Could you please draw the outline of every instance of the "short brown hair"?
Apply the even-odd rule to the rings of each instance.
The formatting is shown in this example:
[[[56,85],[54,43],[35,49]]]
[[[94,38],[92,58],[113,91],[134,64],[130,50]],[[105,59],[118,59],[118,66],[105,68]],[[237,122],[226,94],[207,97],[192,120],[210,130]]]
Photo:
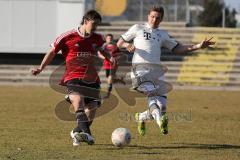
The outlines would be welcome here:
[[[109,37],[113,38],[113,34],[109,34],[111,33],[107,34],[106,35],[105,37],[111,36]]]
[[[99,20],[101,23],[102,19],[102,18],[100,14],[95,10],[90,10],[86,12],[82,19],[81,25],[82,24],[83,25],[84,24],[84,20]]]
[[[148,13],[149,15],[152,11],[159,12],[161,14],[161,18],[163,18],[164,14],[164,10],[163,6],[159,5],[155,5],[151,7]]]

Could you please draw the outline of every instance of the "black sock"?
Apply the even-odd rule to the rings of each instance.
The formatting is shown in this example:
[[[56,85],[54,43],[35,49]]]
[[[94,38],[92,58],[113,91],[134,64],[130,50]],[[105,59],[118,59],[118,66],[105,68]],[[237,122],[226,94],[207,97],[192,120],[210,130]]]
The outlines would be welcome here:
[[[112,84],[109,84],[108,88],[108,92],[111,92],[112,90]]]
[[[79,132],[83,132],[82,129],[77,126],[77,127],[73,129],[73,133],[77,132],[81,133]]]
[[[88,123],[89,127],[92,125],[93,121],[94,120],[90,120]]]
[[[83,111],[85,110],[79,110],[76,112],[77,126],[74,130],[74,131],[83,132],[87,133],[91,135],[91,132],[90,131],[88,118],[85,112]]]

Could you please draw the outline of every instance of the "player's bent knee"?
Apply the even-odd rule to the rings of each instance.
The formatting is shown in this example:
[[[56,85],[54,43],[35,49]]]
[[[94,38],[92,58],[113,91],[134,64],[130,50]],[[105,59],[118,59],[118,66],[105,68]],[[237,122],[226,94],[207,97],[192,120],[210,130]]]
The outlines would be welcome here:
[[[152,111],[156,109],[160,109],[158,105],[156,103],[152,103],[149,107],[149,110],[151,114],[152,112]]]
[[[84,105],[83,98],[79,95],[81,94],[71,94],[73,93],[69,94],[69,98],[73,106],[75,111],[79,110],[80,109],[84,110],[82,109],[84,109]]]
[[[80,94],[76,92],[73,92],[69,94],[69,98],[71,102],[76,101],[80,101],[81,99],[81,98]]]

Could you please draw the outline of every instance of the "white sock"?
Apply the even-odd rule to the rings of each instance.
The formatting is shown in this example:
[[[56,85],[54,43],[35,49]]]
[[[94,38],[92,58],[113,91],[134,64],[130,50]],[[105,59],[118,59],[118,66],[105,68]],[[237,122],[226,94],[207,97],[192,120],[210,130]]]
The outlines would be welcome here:
[[[153,111],[151,113],[152,116],[155,120],[159,126],[159,128],[161,124],[160,120],[161,116],[161,112],[160,109],[157,108],[153,109]]]
[[[145,111],[141,113],[139,113],[139,121],[142,122],[148,120],[150,120],[152,118],[148,110]]]

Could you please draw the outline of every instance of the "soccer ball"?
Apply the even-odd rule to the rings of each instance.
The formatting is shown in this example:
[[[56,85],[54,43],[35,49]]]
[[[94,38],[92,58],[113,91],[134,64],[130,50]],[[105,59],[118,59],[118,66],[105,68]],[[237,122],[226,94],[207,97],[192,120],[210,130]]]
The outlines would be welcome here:
[[[118,128],[116,129],[112,132],[112,134],[111,139],[114,146],[118,147],[122,147],[126,146],[130,143],[131,139],[131,135],[128,129],[124,128]]]

